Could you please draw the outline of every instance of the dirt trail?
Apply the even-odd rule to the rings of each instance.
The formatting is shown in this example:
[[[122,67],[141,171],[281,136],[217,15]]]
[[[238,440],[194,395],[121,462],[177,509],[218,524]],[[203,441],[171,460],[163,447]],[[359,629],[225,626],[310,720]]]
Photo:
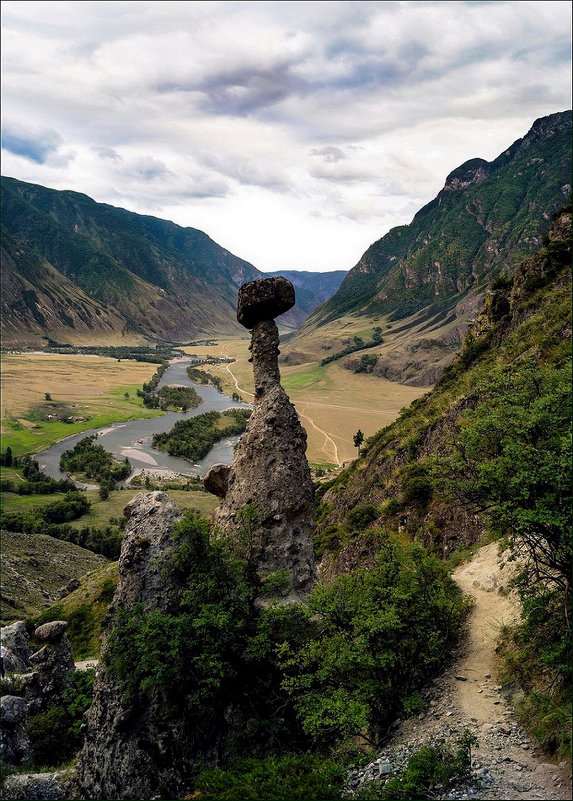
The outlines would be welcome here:
[[[519,605],[515,591],[506,592],[513,565],[498,555],[497,543],[493,543],[480,549],[469,564],[464,564],[454,572],[453,577],[464,593],[474,596],[475,603],[469,617],[467,637],[451,665],[423,694],[428,705],[425,711],[402,722],[376,762],[366,768],[353,780],[360,784],[381,774],[385,765],[395,770],[405,765],[409,754],[423,745],[432,744],[442,738],[454,742],[467,728],[479,738],[479,744],[472,762],[475,783],[458,787],[441,797],[455,799],[473,798],[494,801],[571,799],[571,766],[555,764],[539,751],[519,725],[496,679],[496,648],[501,626],[515,622],[519,617]]]

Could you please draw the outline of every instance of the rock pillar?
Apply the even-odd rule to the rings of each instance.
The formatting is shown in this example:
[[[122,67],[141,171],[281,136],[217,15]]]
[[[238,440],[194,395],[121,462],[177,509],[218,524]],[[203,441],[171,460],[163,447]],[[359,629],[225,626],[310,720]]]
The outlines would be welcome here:
[[[315,524],[314,490],[306,454],[306,434],[290,401],[281,384],[278,364],[279,336],[274,318],[291,308],[295,303],[294,286],[284,278],[274,277],[244,284],[239,293],[237,318],[245,327],[252,329],[250,350],[255,382],[254,409],[243,435],[236,448],[231,467],[214,465],[206,476],[204,482],[207,489],[223,499],[212,518],[221,530],[233,534],[242,528],[241,513],[249,504],[256,508],[257,516],[250,526],[250,550],[260,580],[277,571],[286,571],[291,589],[286,599],[295,600],[303,596],[311,589],[315,575],[312,543]]]

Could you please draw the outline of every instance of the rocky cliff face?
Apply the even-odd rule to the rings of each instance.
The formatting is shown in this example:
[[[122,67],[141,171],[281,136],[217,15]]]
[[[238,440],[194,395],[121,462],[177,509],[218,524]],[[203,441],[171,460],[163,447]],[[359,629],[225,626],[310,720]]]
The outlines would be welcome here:
[[[110,611],[111,623],[106,633],[103,649],[104,656],[98,669],[94,686],[94,700],[85,722],[85,743],[79,757],[75,790],[78,797],[91,799],[150,798],[155,796],[167,798],[181,797],[182,782],[188,773],[196,749],[188,734],[183,718],[183,712],[157,692],[145,706],[126,701],[122,687],[105,666],[106,642],[114,628],[118,613],[140,603],[148,610],[173,611],[179,596],[179,588],[167,582],[163,567],[172,549],[172,529],[181,516],[180,508],[162,491],[137,495],[126,508],[129,519],[119,563],[119,583]]]
[[[236,450],[231,468],[216,465],[205,479],[206,488],[223,498],[221,504],[214,512],[214,522],[225,532],[236,533],[242,528],[241,513],[248,505],[255,506],[257,514],[249,532],[251,553],[261,580],[275,571],[287,571],[290,583],[290,600],[300,597],[310,590],[314,577],[312,541],[314,529],[314,492],[306,455],[306,434],[289,399],[281,385],[278,363],[279,347],[278,330],[273,318],[294,305],[294,288],[285,278],[271,278],[246,284],[239,292],[238,320],[252,330],[251,349],[255,383],[254,410]]]

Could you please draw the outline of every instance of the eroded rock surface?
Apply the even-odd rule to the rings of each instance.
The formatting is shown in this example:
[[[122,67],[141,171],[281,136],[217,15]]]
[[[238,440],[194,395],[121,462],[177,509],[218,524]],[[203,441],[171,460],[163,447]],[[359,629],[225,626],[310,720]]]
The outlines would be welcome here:
[[[125,509],[129,519],[121,550],[118,587],[110,611],[110,624],[104,639],[102,659],[98,666],[94,687],[94,700],[85,720],[85,743],[79,757],[77,775],[74,781],[76,796],[89,799],[179,798],[184,792],[184,783],[197,750],[185,724],[183,700],[154,690],[143,698],[127,700],[121,682],[111,674],[105,663],[106,646],[120,610],[128,610],[140,602],[147,609],[170,613],[177,611],[180,590],[165,567],[173,548],[172,530],[183,514],[178,506],[163,492],[139,493]]]
[[[1,748],[2,760],[5,765],[20,765],[31,758],[31,748],[25,725],[27,714],[27,703],[25,699],[17,696],[6,695],[1,698],[2,743]]]
[[[29,640],[25,625],[23,621],[18,621],[10,625],[1,628],[1,636],[2,644],[9,650],[4,659],[5,669],[8,672],[24,673],[31,670]]]
[[[71,647],[66,631],[68,625],[67,621],[52,621],[37,628],[34,635],[46,643],[40,650],[31,655],[30,659],[34,672],[22,678],[29,703],[29,711],[34,714],[44,710],[53,705],[60,703],[62,694],[68,677],[75,669],[75,664]]]
[[[214,522],[223,530],[231,534],[242,528],[241,513],[250,504],[257,509],[257,518],[250,525],[251,548],[259,577],[263,579],[275,571],[286,571],[290,581],[290,599],[300,598],[311,589],[315,575],[312,546],[315,514],[314,492],[306,455],[306,435],[293,406],[281,385],[278,363],[279,337],[277,326],[272,318],[284,312],[294,304],[294,288],[285,278],[271,278],[249,283],[240,289],[237,318],[247,327],[252,329],[251,350],[255,384],[254,410],[248,422],[246,430],[236,448],[232,465],[224,473],[224,481],[219,480],[223,472],[220,465],[214,466],[205,478],[205,487],[223,499],[213,516]]]

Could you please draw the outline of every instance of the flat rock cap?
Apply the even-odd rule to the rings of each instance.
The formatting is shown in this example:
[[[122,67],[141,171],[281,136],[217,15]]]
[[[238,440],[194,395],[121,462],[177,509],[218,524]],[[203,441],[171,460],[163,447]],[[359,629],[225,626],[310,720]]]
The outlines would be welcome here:
[[[240,289],[238,294],[237,315],[238,321],[247,328],[250,329],[263,320],[272,320],[284,313],[295,305],[295,292],[293,284],[282,276],[277,276],[245,283]]]
[[[67,621],[51,621],[42,625],[35,630],[35,635],[40,639],[46,642],[55,642],[64,634],[68,626]]]

